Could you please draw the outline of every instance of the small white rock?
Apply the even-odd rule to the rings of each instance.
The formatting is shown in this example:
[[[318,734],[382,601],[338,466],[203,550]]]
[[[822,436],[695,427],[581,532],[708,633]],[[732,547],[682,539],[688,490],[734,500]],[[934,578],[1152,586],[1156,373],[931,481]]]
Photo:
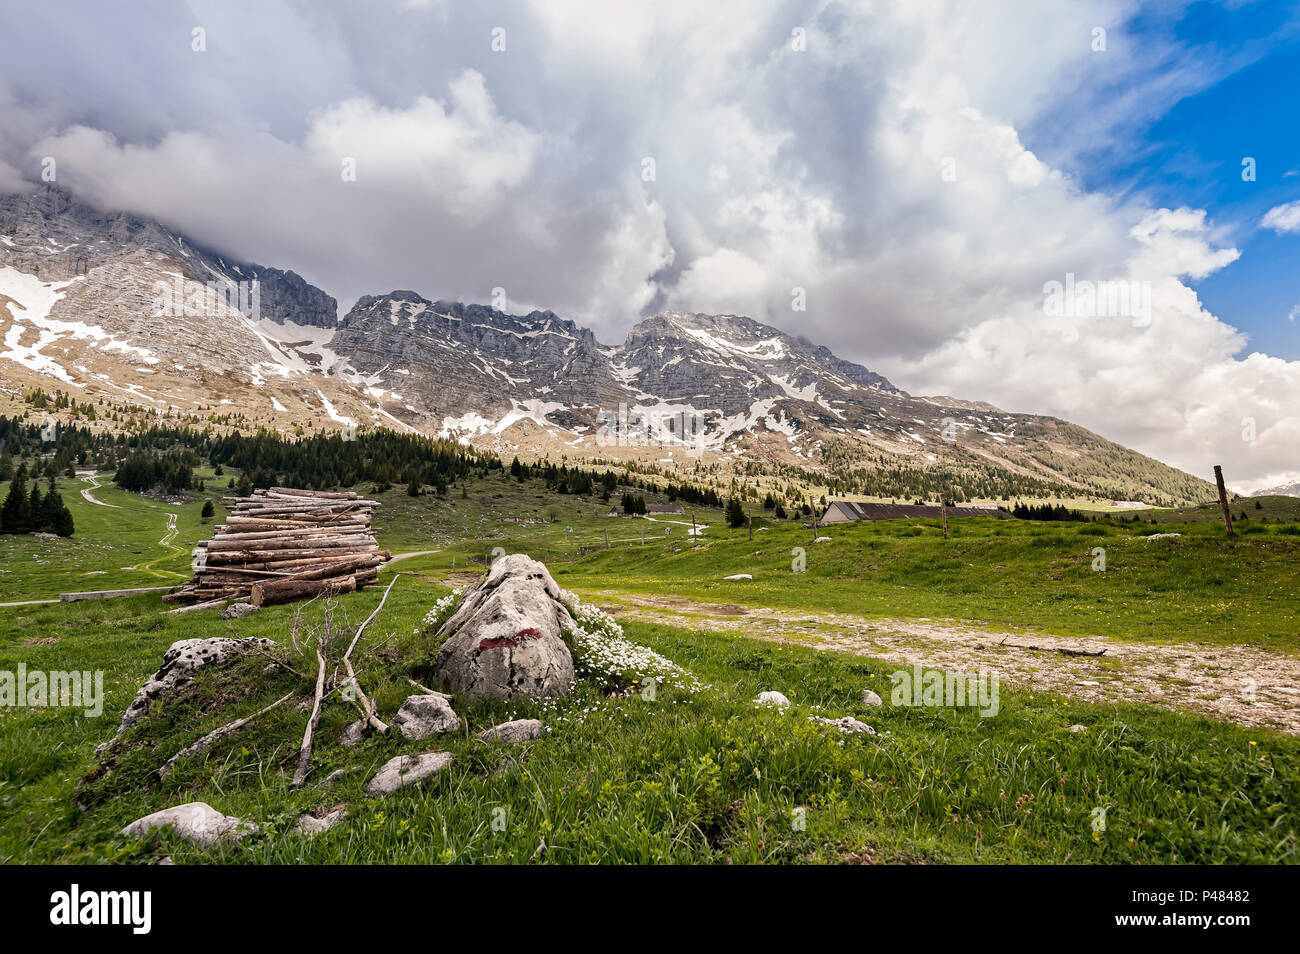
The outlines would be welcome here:
[[[482,731],[477,735],[481,740],[490,741],[494,740],[515,743],[540,738],[544,733],[544,726],[540,720],[532,719],[522,719],[505,722]]]
[[[847,716],[837,719],[813,716],[813,721],[836,728],[842,732],[852,734],[868,734],[873,736],[878,734],[874,728],[852,717]]]
[[[861,696],[862,705],[870,707],[883,705],[883,700],[877,693],[869,689],[863,689]]]
[[[460,720],[445,697],[441,695],[422,694],[407,697],[399,708],[393,719],[393,723],[405,738],[414,740],[456,731],[460,726]]]
[[[753,578],[751,574],[737,574],[733,575],[727,576],[722,579],[729,581],[748,580],[752,580]]]
[[[760,705],[773,706],[779,708],[785,708],[791,705],[790,700],[780,691],[762,691],[756,698],[755,702]]]
[[[450,752],[431,752],[415,756],[398,756],[385,763],[368,784],[367,791],[370,795],[388,795],[402,788],[418,783],[442,770],[453,760]]]
[[[257,829],[256,825],[244,821],[237,817],[224,815],[203,802],[191,802],[158,811],[134,821],[122,829],[122,834],[134,837],[142,837],[155,829],[170,826],[178,837],[204,845],[210,845],[223,838],[236,840]]]
[[[348,816],[346,809],[339,809],[318,818],[310,814],[302,814],[297,821],[295,829],[298,833],[308,836],[313,836],[328,830],[346,820]]]
[[[364,720],[358,719],[348,725],[344,730],[340,737],[340,744],[347,747],[353,747],[361,743],[365,737],[365,724]]]

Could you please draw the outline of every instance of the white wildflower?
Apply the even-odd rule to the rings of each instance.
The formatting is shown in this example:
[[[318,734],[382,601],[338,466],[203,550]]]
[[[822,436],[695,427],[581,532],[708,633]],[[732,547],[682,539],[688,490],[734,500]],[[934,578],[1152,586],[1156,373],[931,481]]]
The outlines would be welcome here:
[[[644,684],[652,680],[658,685],[673,686],[693,693],[706,688],[691,674],[665,657],[625,638],[622,627],[612,616],[593,605],[582,602],[578,596],[566,591],[561,598],[577,624],[574,640],[576,649],[575,666],[584,673],[621,682],[633,681]]]

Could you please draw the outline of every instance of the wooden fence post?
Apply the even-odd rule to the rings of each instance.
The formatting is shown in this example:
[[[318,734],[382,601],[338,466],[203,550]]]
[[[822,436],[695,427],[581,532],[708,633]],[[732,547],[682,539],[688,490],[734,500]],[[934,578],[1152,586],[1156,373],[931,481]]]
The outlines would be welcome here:
[[[1228,499],[1222,469],[1220,465],[1215,465],[1214,468],[1220,503],[1224,521],[1228,536],[1233,536],[1234,532]]]

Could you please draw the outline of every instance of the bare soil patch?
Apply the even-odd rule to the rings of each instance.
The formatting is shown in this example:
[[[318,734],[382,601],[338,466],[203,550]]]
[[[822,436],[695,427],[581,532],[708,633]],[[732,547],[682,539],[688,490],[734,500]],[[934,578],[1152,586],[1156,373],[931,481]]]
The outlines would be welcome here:
[[[839,613],[748,607],[740,619],[733,605],[698,602],[685,597],[598,590],[592,595],[606,610],[622,618],[738,635],[878,658],[908,666],[915,664],[952,671],[997,670],[1000,679],[1018,687],[1044,690],[1095,703],[1143,703],[1200,714],[1249,726],[1262,726],[1300,735],[1300,659],[1245,646],[1204,646],[1185,644],[1146,644],[1100,636],[1072,637],[1033,631],[994,630],[958,620],[875,618]]]

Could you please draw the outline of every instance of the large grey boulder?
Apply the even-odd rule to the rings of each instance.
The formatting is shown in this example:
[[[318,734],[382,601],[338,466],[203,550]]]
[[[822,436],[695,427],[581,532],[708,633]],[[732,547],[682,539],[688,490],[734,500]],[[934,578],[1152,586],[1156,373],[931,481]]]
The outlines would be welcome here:
[[[505,722],[481,731],[478,736],[481,740],[490,741],[500,741],[514,743],[536,739],[541,737],[545,731],[542,721],[534,719],[521,719]]]
[[[460,720],[445,697],[441,695],[421,695],[408,696],[398,710],[393,719],[393,723],[406,739],[422,739],[434,735],[455,732],[460,726]]]
[[[257,830],[257,826],[237,817],[224,815],[203,802],[192,802],[161,810],[136,820],[122,829],[122,834],[133,837],[142,837],[154,829],[170,827],[177,836],[204,845],[210,845],[222,839],[237,840],[245,834]]]
[[[442,770],[452,761],[452,753],[440,752],[432,752],[414,756],[397,756],[384,764],[368,784],[367,789],[368,794],[375,796],[391,794],[404,787],[418,783]]]
[[[512,700],[520,697],[539,698],[560,696],[574,685],[574,662],[561,634],[578,628],[560,600],[561,590],[543,564],[519,553],[499,558],[480,582],[464,596],[457,610],[438,631],[437,638],[447,637],[434,661],[436,684],[466,699]]]
[[[217,637],[188,639],[175,642],[164,653],[162,665],[141,687],[125,713],[114,737],[96,749],[96,755],[102,754],[120,739],[124,733],[144,715],[155,700],[171,695],[194,678],[203,667],[221,663],[257,648],[268,652],[277,645],[269,639],[243,639]]]

